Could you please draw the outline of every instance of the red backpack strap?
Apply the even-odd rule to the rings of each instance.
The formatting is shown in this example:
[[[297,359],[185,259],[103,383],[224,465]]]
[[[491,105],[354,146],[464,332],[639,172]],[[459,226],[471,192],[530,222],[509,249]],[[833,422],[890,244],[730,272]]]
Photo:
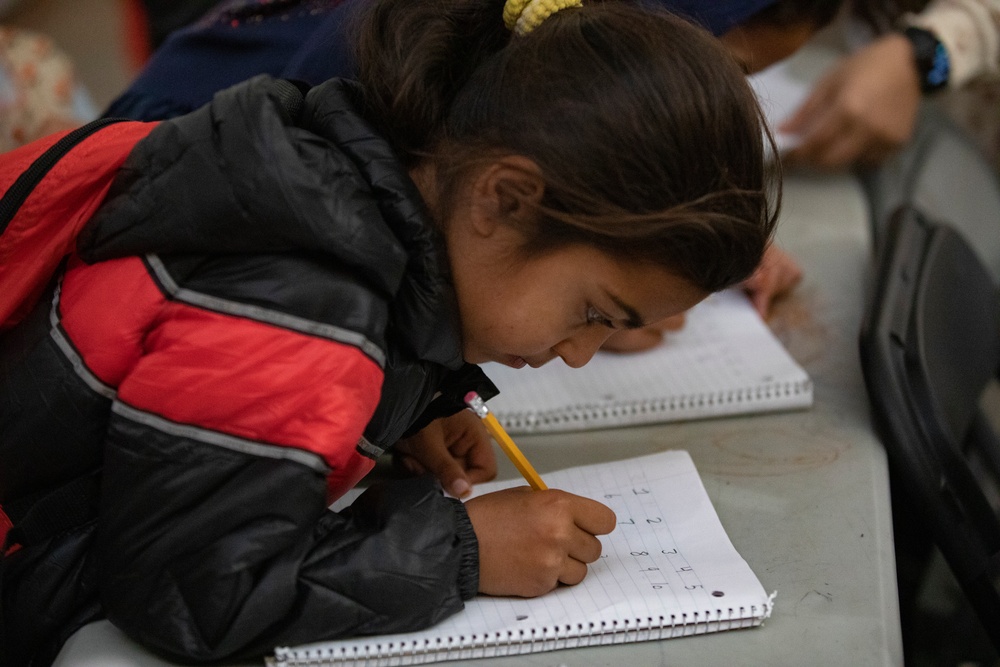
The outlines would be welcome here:
[[[0,559],[18,549],[20,545],[7,546],[6,539],[8,532],[12,529],[13,525],[12,521],[5,512],[2,506],[0,506]]]
[[[0,201],[0,293],[0,331],[10,328],[29,312],[64,256],[72,251],[78,233],[104,199],[117,172],[134,145],[151,131],[156,124],[114,119],[100,119],[72,131],[50,136],[4,154],[0,160],[0,188],[4,193]]]

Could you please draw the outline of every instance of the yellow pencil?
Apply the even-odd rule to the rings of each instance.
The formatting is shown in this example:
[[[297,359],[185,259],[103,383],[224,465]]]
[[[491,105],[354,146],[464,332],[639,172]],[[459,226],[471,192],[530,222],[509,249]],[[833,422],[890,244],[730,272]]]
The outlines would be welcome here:
[[[464,401],[475,414],[482,419],[489,433],[497,442],[501,448],[532,488],[536,490],[544,490],[548,488],[536,471],[503,428],[494,415],[490,412],[482,398],[475,391],[471,391],[466,394]]]

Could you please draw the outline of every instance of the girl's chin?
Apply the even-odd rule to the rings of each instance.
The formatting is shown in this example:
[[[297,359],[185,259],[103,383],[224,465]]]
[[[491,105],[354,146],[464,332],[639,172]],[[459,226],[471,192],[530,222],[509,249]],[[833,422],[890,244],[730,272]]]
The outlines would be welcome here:
[[[477,355],[470,355],[466,356],[466,361],[477,364],[486,363],[495,363],[512,368],[517,369],[523,368],[528,365],[527,361],[523,358],[515,355],[485,355],[479,354]],[[478,360],[472,362],[473,358]]]
[[[520,357],[510,357],[504,364],[513,368],[518,369],[525,367],[527,364],[526,360]]]

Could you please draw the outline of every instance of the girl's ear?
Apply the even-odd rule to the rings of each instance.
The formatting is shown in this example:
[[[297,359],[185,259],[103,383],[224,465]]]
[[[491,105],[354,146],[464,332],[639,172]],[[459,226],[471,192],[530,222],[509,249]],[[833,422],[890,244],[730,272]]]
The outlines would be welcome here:
[[[545,182],[540,169],[534,161],[524,156],[510,155],[499,159],[489,164],[476,178],[472,190],[473,208],[477,213],[474,217],[474,225],[480,233],[491,234],[497,225],[514,222],[527,222],[533,217],[542,199],[545,189]]]

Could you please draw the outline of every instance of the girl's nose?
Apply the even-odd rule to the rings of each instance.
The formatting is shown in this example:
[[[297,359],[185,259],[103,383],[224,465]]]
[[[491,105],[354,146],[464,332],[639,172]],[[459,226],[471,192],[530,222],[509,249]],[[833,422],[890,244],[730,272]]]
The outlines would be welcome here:
[[[573,368],[583,367],[590,360],[614,331],[603,327],[587,327],[587,328],[565,339],[553,347],[554,352],[569,366]]]

